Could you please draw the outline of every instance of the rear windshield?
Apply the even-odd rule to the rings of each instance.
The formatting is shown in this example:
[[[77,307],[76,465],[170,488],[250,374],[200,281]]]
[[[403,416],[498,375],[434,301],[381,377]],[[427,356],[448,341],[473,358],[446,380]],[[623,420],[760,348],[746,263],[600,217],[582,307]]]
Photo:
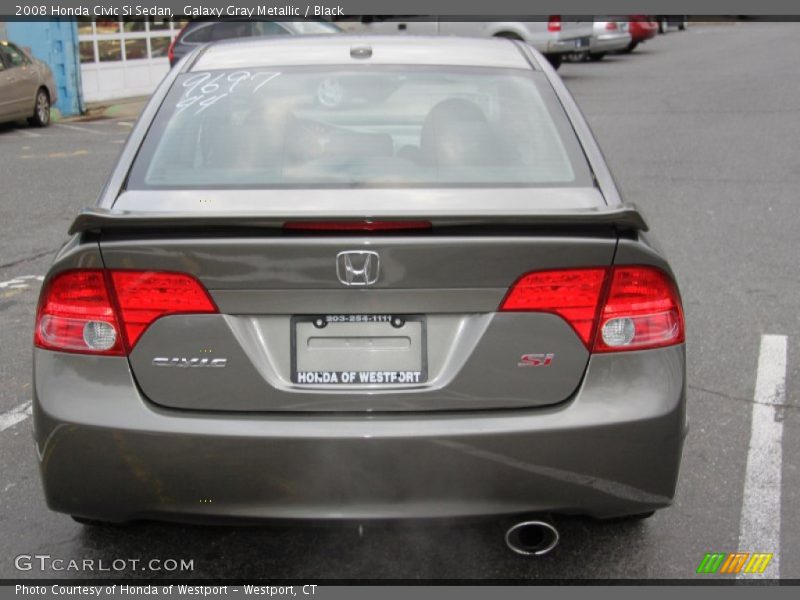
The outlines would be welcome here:
[[[198,72],[180,75],[162,105],[134,163],[127,189],[272,187],[471,186],[591,186],[591,176],[575,136],[544,74],[520,70],[429,67],[364,67],[309,67]]]

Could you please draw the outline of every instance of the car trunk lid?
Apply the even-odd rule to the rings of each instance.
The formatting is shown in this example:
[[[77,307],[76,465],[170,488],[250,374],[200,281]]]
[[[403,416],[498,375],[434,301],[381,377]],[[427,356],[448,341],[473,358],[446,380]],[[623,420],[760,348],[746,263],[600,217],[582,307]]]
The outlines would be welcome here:
[[[332,219],[325,211],[271,210],[183,212],[178,201],[167,212],[87,211],[74,222],[74,232],[97,231],[106,268],[182,272],[194,276],[207,288],[220,314],[172,315],[156,320],[143,334],[128,357],[137,383],[151,401],[166,407],[191,410],[300,412],[468,410],[548,406],[568,399],[580,385],[590,352],[572,327],[558,315],[541,312],[502,312],[498,310],[510,288],[525,272],[607,266],[612,263],[619,230],[646,228],[635,208],[604,209],[596,206],[571,209],[506,210],[499,217],[476,205],[473,210],[384,210],[349,214],[345,217],[426,220],[431,228],[379,233],[285,230],[285,221]]]

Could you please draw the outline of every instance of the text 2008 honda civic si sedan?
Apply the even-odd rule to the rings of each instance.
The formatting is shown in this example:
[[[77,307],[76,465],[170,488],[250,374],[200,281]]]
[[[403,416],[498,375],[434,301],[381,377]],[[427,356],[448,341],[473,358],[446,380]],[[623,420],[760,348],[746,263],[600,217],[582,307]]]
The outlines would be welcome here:
[[[199,48],[183,60],[160,85],[137,123],[95,207],[79,214],[43,285],[35,326],[35,439],[48,506],[82,520],[357,519],[583,514],[601,518],[646,514],[672,503],[686,430],[684,320],[675,279],[665,259],[649,241],[641,214],[622,201],[599,150],[574,101],[544,58],[525,44],[503,39],[337,37],[230,41]],[[543,549],[528,536],[516,535],[514,547]]]

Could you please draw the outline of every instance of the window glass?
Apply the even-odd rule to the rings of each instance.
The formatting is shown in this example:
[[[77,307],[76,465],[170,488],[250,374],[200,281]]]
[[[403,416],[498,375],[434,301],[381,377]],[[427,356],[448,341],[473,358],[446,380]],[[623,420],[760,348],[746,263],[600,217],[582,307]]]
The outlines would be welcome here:
[[[78,17],[77,20],[78,31],[79,35],[90,35],[93,33],[92,24],[92,17]]]
[[[184,34],[180,41],[184,43],[199,44],[210,41],[214,25],[212,24],[202,24]]]
[[[23,52],[17,48],[14,44],[8,43],[4,43],[3,46],[5,57],[9,67],[15,67],[22,66],[30,62]]]
[[[133,166],[130,188],[176,187],[183,188],[226,187],[464,185],[509,186],[592,185],[589,170],[575,135],[544,75],[522,70],[428,67],[332,68],[300,67],[292,68],[197,72],[181,75],[165,100]]]
[[[150,41],[151,47],[151,57],[154,58],[167,56],[168,50],[170,43],[170,37],[159,36],[157,37],[152,37]]]
[[[121,42],[118,40],[99,40],[97,44],[98,46],[98,53],[99,61],[103,62],[114,61],[118,61],[122,60],[121,47]]]
[[[284,35],[290,33],[282,26],[276,22],[260,21],[258,22],[253,22],[252,25],[253,30],[252,33],[253,36],[280,35]]]
[[[142,32],[146,31],[145,20],[125,20],[123,24],[123,32]]]
[[[147,44],[146,39],[127,39],[125,42],[125,54],[128,61],[132,60],[147,59]]]
[[[95,61],[94,52],[94,43],[90,41],[81,41],[79,43],[80,63],[90,63]]]
[[[114,34],[120,32],[120,23],[118,20],[108,19],[98,19],[95,26],[97,34]]]
[[[248,37],[252,35],[252,28],[250,22],[242,21],[221,21],[213,26],[211,37],[211,41],[230,39],[244,37]]]

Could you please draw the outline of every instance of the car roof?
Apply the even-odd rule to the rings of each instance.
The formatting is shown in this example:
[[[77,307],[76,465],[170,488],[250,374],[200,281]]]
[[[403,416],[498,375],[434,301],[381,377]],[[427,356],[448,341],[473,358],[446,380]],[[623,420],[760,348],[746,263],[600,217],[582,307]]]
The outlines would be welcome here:
[[[192,71],[288,66],[321,65],[374,64],[464,66],[527,69],[533,68],[519,47],[512,41],[501,39],[464,38],[444,36],[411,36],[337,35],[250,38],[221,41],[207,46],[191,66]],[[351,49],[368,45],[372,52],[370,57],[351,56]]]

